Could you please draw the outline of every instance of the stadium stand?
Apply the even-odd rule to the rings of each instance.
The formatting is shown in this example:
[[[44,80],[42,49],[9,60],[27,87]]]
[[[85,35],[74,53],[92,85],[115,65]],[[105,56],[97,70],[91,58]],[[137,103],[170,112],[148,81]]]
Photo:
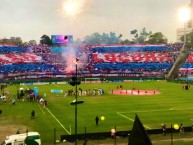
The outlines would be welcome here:
[[[110,73],[114,72],[115,73],[139,73],[140,71],[141,77],[148,74],[148,72],[154,72],[154,73],[156,77],[156,72],[160,74],[161,71],[162,73],[162,77],[164,77],[166,71],[168,71],[171,67],[174,60],[172,54],[167,52],[169,52],[171,48],[165,45],[132,45],[128,46],[94,46],[90,49],[94,52],[91,55],[92,62],[91,66],[93,66],[93,71],[98,73],[101,72],[107,71]]]
[[[101,53],[107,53],[114,52],[112,53],[121,52],[137,52],[137,51],[141,52],[156,51],[167,51],[168,49],[169,48],[164,45],[130,45],[128,46],[96,46],[92,47],[93,54],[94,53],[96,52]]]
[[[16,52],[14,53],[19,52],[21,53],[22,52],[26,52],[27,50],[25,48],[16,46],[0,46],[0,51],[1,55],[3,53],[9,53]]]
[[[54,69],[52,64],[47,64],[43,61],[42,57],[37,55],[34,52],[33,54],[33,50],[30,53],[31,46],[26,48],[25,47],[11,46],[0,46],[0,72],[3,73],[19,72],[31,71],[50,71]],[[31,47],[34,49],[36,47]],[[36,48],[35,50],[37,50]]]
[[[166,73],[170,70],[172,66],[179,54],[182,43],[173,43],[175,44],[159,45],[119,45],[80,45],[76,50],[77,56],[80,60],[82,64],[82,68],[78,70],[78,74],[85,74],[90,77],[92,77],[92,74],[98,74],[102,75],[111,74],[108,76],[124,76],[147,77],[153,77],[164,78]],[[26,73],[26,75],[33,74],[42,74],[57,75],[61,74],[65,76],[67,73],[65,70],[67,63],[62,54],[67,48],[63,49],[57,46],[51,47],[46,46],[48,45],[33,45],[29,44],[22,47],[20,46],[0,46],[0,70],[1,74],[19,72]],[[184,64],[179,71],[180,76],[184,76],[193,73],[193,52]],[[84,56],[85,59],[80,59]]]

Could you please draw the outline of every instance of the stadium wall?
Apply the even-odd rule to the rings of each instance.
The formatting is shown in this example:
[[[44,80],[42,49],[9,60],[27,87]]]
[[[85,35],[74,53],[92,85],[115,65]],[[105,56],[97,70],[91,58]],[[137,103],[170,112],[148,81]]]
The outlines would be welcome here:
[[[111,138],[111,133],[110,131],[108,132],[92,133],[77,134],[77,139],[82,140],[86,140],[84,139],[91,140],[97,140],[102,139]],[[64,140],[71,142],[73,142],[75,137],[75,135],[61,135],[61,138],[60,139],[62,143]],[[130,133],[132,132],[130,131],[117,131],[116,134],[116,136],[128,138]],[[149,135],[152,134],[162,134],[163,132],[163,130],[161,129],[154,129],[150,130],[146,130]],[[175,133],[179,133],[179,130],[177,130],[173,128],[167,128],[167,129],[166,133],[168,134]],[[192,132],[192,127],[184,127],[184,132]]]
[[[69,75],[64,78],[60,77],[56,78],[55,76],[51,77],[41,77],[33,78],[25,77],[23,76],[16,79],[12,78],[8,78],[2,79],[0,81],[1,82],[8,84],[12,84],[29,83],[46,82],[52,83],[63,82],[67,82],[71,79],[72,75]],[[94,78],[100,78],[100,82],[123,82],[134,81],[151,80],[165,80],[165,78],[163,77],[137,77],[121,74],[123,75],[113,76],[104,75],[102,76],[94,76]],[[85,78],[92,78],[92,76],[78,76],[78,78],[81,82],[85,82]],[[93,81],[94,83],[94,80]]]

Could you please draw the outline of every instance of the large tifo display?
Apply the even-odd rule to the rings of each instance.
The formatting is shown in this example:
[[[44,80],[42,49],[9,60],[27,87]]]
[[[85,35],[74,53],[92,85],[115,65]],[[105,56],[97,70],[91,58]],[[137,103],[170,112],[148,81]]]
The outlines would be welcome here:
[[[73,36],[71,35],[51,35],[51,39],[53,44],[57,43],[56,44],[58,43],[61,44],[72,44],[73,42]]]

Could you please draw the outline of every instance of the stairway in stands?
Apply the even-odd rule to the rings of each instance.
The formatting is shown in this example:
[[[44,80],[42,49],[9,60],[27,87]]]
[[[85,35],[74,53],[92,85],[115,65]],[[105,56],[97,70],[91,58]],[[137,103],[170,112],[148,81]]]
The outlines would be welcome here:
[[[166,79],[169,80],[174,80],[177,75],[177,74],[179,70],[186,61],[189,56],[191,53],[191,51],[186,49],[185,45],[183,45],[183,46],[178,56],[178,57],[174,63],[172,67],[169,71],[167,75],[166,74]]]

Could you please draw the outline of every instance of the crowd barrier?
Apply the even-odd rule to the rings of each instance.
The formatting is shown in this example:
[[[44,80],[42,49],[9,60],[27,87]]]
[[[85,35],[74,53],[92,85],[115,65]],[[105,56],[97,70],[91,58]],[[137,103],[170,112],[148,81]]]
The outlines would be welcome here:
[[[84,139],[91,140],[100,140],[108,138],[113,138],[111,137],[111,133],[110,131],[108,132],[91,133],[77,134],[76,137],[78,140],[86,140]],[[64,140],[71,142],[73,142],[75,138],[75,137],[74,133],[73,135],[61,135],[61,138],[60,139],[62,143]],[[125,138],[126,137],[128,138],[131,132],[132,131],[117,131],[116,134],[117,137],[121,137]],[[156,129],[146,130],[149,135],[152,134],[163,134],[163,130],[160,128],[161,129]],[[170,136],[171,134],[175,133],[179,133],[179,129],[177,130],[173,128],[167,128],[166,133],[166,135]],[[192,127],[184,127],[184,132],[192,132]]]

